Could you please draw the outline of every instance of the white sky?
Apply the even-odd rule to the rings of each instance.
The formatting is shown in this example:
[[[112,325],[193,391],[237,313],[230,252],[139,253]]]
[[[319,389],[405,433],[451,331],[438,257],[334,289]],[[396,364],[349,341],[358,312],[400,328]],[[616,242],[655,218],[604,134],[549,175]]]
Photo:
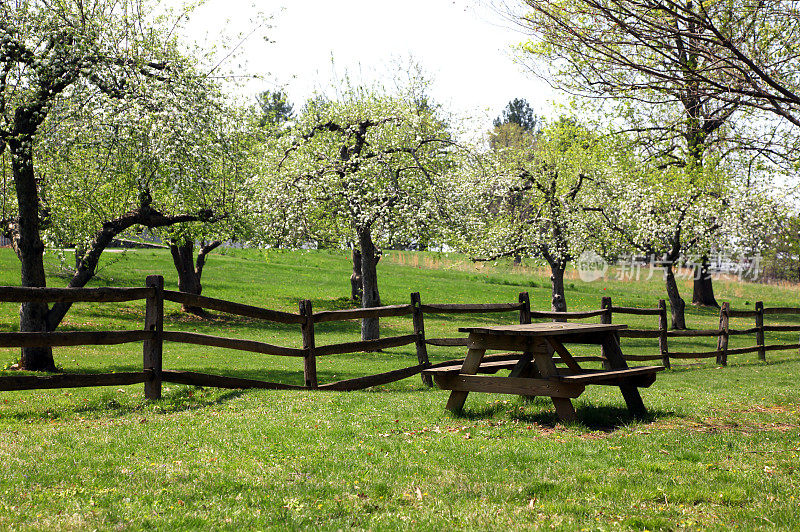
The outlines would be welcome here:
[[[394,71],[393,62],[407,63],[412,57],[434,82],[430,92],[434,99],[459,115],[474,117],[476,127],[486,129],[510,100],[517,97],[526,98],[537,114],[552,114],[548,101],[556,95],[546,84],[514,63],[511,47],[525,39],[495,13],[468,0],[409,0],[388,2],[384,0],[264,0],[254,7],[250,0],[210,0],[194,13],[187,31],[193,40],[215,42],[221,32],[230,35],[253,30],[255,16],[259,11],[272,16],[272,28],[262,29],[245,42],[240,49],[247,73],[264,75],[264,79],[249,81],[243,90],[251,96],[264,89],[284,88],[296,109],[316,90],[330,93],[335,79],[347,74],[356,81],[386,80]],[[264,34],[273,42],[265,42]]]

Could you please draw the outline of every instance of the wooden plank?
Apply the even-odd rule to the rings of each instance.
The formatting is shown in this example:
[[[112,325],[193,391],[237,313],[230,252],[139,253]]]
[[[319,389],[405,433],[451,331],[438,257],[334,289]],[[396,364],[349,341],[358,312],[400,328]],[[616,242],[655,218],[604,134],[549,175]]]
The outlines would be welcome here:
[[[353,391],[360,390],[401,380],[418,374],[428,367],[427,363],[400,369],[379,374],[349,379],[321,385],[318,387],[323,390],[344,391]]]
[[[293,390],[303,390],[308,388],[304,386],[293,385],[240,378],[216,375],[185,371],[162,370],[162,381],[188,385],[211,387],[237,389],[247,389],[251,388],[260,389]]]
[[[558,377],[564,382],[573,382],[587,384],[593,384],[610,381],[618,381],[630,377],[634,377],[654,374],[665,369],[663,366],[643,366],[617,370],[585,371],[576,374]]]
[[[721,351],[715,350],[714,351],[702,352],[671,352],[670,355],[671,358],[681,359],[685,359],[714,358],[719,356],[720,352]],[[632,358],[631,358],[633,360],[637,360]]]
[[[513,369],[519,362],[519,360],[509,360],[487,361],[483,360],[477,371],[478,373],[493,373],[502,369]],[[463,364],[455,364],[433,368],[430,367],[422,372],[431,375],[436,374],[459,373],[463,365]]]
[[[477,327],[463,327],[459,328],[459,332],[476,333],[487,335],[508,336],[519,337],[523,336],[536,337],[563,335],[573,335],[577,333],[581,334],[600,332],[616,331],[627,328],[627,325],[616,324],[562,323],[541,323],[486,327],[481,326]]]
[[[557,311],[530,311],[531,318],[554,318],[577,319],[587,318],[606,315],[607,311],[603,309],[599,310],[587,311],[555,312]]]
[[[153,289],[145,287],[139,288],[113,288],[109,287],[89,288],[57,288],[1,286],[0,291],[0,302],[121,302],[145,299],[153,294]]]
[[[579,372],[582,369],[574,359],[567,349],[561,343],[556,340],[552,338],[548,337],[547,340],[550,345],[559,356],[564,363],[573,371]]]
[[[281,356],[305,357],[306,351],[302,349],[290,348],[278,346],[258,341],[228,338],[208,335],[197,333],[177,331],[164,331],[162,334],[164,340],[174,342],[225,348]]]
[[[646,308],[628,307],[612,306],[612,312],[617,312],[625,314],[642,315],[651,315],[655,316],[659,315],[660,309],[656,308]]]
[[[493,335],[487,335],[477,332],[470,335],[467,345],[468,348],[479,348],[493,350],[507,350],[525,352],[540,349],[542,345],[548,345],[545,337]]]
[[[554,350],[552,346],[549,342],[545,342],[544,345],[538,346],[532,350],[536,369],[543,380],[555,380],[559,373],[552,358]],[[557,414],[560,420],[567,422],[573,421],[576,417],[576,412],[569,398],[556,396],[550,395]],[[524,395],[536,395],[531,392]]]
[[[518,303],[498,303],[496,304],[423,304],[420,309],[424,312],[450,314],[469,313],[480,313],[497,312],[518,311],[522,306]]]
[[[728,329],[728,335],[746,335],[757,334],[758,330],[757,326],[752,328],[744,329]],[[795,329],[800,331],[800,326]]]
[[[61,374],[41,376],[35,375],[17,375],[0,377],[0,391],[7,391],[41,389],[68,388],[103,386],[119,386],[137,384],[145,382],[153,376],[151,372],[126,372],[95,374]]]
[[[792,350],[800,348],[800,344],[780,344],[776,345],[768,345],[764,346],[764,351],[785,350]]]
[[[639,329],[626,329],[619,332],[620,337],[633,338],[658,338],[661,334],[659,330]]]
[[[625,354],[624,357],[626,361],[648,361],[661,360],[663,356],[659,355],[635,355]],[[674,354],[670,353],[670,358]]]
[[[800,331],[800,325],[767,325],[763,326],[763,331],[776,332],[785,332]]]
[[[426,344],[436,346],[444,346],[448,347],[459,346],[466,347],[468,342],[468,337],[461,337],[459,338],[431,338],[425,340]]]
[[[763,310],[764,314],[800,314],[800,308],[796,307],[775,307],[771,308],[765,307]]]
[[[416,342],[416,334],[396,336],[378,339],[317,346],[315,352],[317,356],[363,352],[368,352],[386,348],[397,347],[412,344]]]
[[[354,319],[387,317],[408,315],[412,313],[414,307],[408,305],[396,305],[367,308],[351,309],[328,311],[321,311],[314,314],[313,319],[315,323],[334,321],[341,321]]]
[[[55,332],[22,332],[0,333],[0,347],[22,347],[55,346],[100,345],[113,345],[147,340],[152,337],[153,333],[148,331],[59,331]]]
[[[467,375],[474,375],[479,368],[486,350],[479,347],[469,348],[460,373]],[[449,412],[460,413],[468,395],[468,391],[460,390],[455,390],[451,392],[445,407]],[[471,336],[470,341],[474,340]]]
[[[497,354],[485,354],[482,359],[484,362],[489,361],[505,361],[512,360],[516,361],[520,359],[523,353],[499,353]],[[454,359],[429,365],[430,368],[437,368],[452,365],[458,365],[459,367],[463,366],[464,358]]]
[[[718,337],[720,333],[719,329],[714,329],[712,330],[671,330],[667,332],[667,336],[671,338],[683,337]]]
[[[606,348],[605,353],[608,360],[608,364],[606,369],[613,370],[629,369],[620,347],[618,338],[616,333],[609,333],[606,340],[603,344]],[[619,387],[630,413],[636,418],[643,418],[647,412],[640,395],[638,388],[627,384],[621,384]]]
[[[230,314],[266,320],[280,323],[295,324],[304,324],[305,318],[299,315],[285,312],[266,309],[254,306],[201,296],[174,291],[164,290],[164,299],[169,301],[218,311]]]
[[[564,383],[551,379],[538,379],[456,374],[437,374],[433,377],[440,388],[457,392],[478,392],[550,397],[554,399],[562,399],[566,400],[580,396],[585,388],[582,384]]]
[[[755,317],[758,311],[754,310],[737,310],[729,309],[729,316],[732,317],[744,318],[747,317]]]

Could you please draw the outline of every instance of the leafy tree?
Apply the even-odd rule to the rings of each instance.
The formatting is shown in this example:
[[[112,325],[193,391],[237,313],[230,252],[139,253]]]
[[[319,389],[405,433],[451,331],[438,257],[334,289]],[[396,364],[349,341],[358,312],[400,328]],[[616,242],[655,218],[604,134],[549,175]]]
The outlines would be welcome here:
[[[257,102],[261,112],[261,116],[258,123],[262,127],[269,125],[274,127],[281,126],[292,119],[294,115],[293,110],[293,106],[290,104],[287,96],[282,90],[272,91],[267,90],[260,93],[257,97]]]
[[[613,169],[598,186],[598,204],[590,210],[601,213],[614,238],[606,247],[617,252],[631,251],[643,254],[655,262],[654,266],[663,271],[667,295],[670,302],[673,329],[686,329],[684,314],[685,303],[681,297],[675,277],[675,268],[679,266],[682,256],[692,251],[704,251],[717,243],[729,196],[724,192],[730,184],[721,172],[716,172],[708,166],[688,174],[685,169],[671,166],[659,168],[643,163],[636,153],[614,148],[610,153],[609,163]]]
[[[592,183],[603,178],[604,170],[602,145],[594,135],[571,119],[564,118],[542,128],[533,145],[509,146],[488,154],[488,167],[457,185],[466,200],[462,204],[461,245],[479,260],[493,260],[505,256],[525,255],[545,260],[551,269],[552,310],[567,311],[564,289],[564,274],[569,263],[584,251],[592,248],[592,238],[598,232],[598,215],[585,209],[596,204]]]
[[[690,195],[700,197],[711,191],[697,189],[703,183],[690,178],[704,174],[703,166],[718,160],[735,150],[752,149],[759,156],[785,156],[772,143],[763,141],[764,135],[750,126],[758,123],[742,94],[734,96],[725,87],[730,81],[720,50],[709,44],[718,38],[717,29],[736,34],[749,45],[757,45],[759,37],[750,30],[766,12],[752,6],[739,10],[732,2],[708,3],[641,2],[637,0],[570,0],[554,3],[541,0],[525,0],[525,12],[517,20],[537,38],[523,47],[537,61],[536,69],[556,85],[572,93],[615,102],[614,120],[637,141],[634,148],[646,157],[644,162],[661,168],[683,168],[690,179],[681,179]],[[695,284],[694,301],[715,305],[710,277],[701,274]],[[676,301],[678,311],[683,308],[682,300]],[[672,242],[681,235],[671,234]]]
[[[539,120],[530,106],[528,102],[524,99],[515,98],[509,102],[499,117],[493,121],[493,126],[497,128],[504,124],[516,124],[524,130],[528,132],[535,132],[540,125]]]
[[[450,135],[430,106],[418,106],[404,94],[386,95],[364,88],[349,88],[337,101],[316,100],[309,103],[297,119],[291,135],[279,138],[273,152],[271,171],[277,170],[276,181],[266,181],[262,186],[263,194],[258,200],[265,212],[266,225],[272,228],[272,241],[281,245],[347,245],[354,241],[361,255],[362,303],[364,308],[380,305],[376,264],[379,258],[379,246],[395,241],[425,242],[439,233],[439,204],[437,178],[449,166]],[[373,339],[379,336],[377,319],[364,319],[362,323],[362,339]]]
[[[137,112],[149,119],[159,118],[166,123],[173,109],[190,114],[201,107],[208,90],[207,80],[193,69],[192,62],[180,53],[168,30],[149,23],[144,14],[153,12],[153,6],[139,0],[99,0],[51,3],[38,0],[13,0],[0,3],[0,151],[9,151],[14,188],[8,191],[16,204],[16,211],[8,213],[3,225],[21,262],[21,282],[23,286],[45,286],[43,231],[54,223],[54,214],[48,200],[55,197],[58,174],[38,175],[37,162],[40,154],[50,149],[44,144],[57,138],[61,119],[78,110],[96,122],[104,118],[112,119],[119,110],[128,109],[130,118],[135,118]],[[146,174],[134,198],[129,198],[130,211],[106,220],[97,229],[69,285],[82,287],[92,276],[102,251],[115,236],[135,225],[157,227],[206,218],[211,213],[203,212],[169,214],[163,212],[147,185]],[[48,331],[57,327],[69,304],[26,303],[21,306],[20,331]],[[21,368],[33,370],[54,370],[52,350],[48,348],[22,348]],[[170,153],[171,141],[159,146]]]

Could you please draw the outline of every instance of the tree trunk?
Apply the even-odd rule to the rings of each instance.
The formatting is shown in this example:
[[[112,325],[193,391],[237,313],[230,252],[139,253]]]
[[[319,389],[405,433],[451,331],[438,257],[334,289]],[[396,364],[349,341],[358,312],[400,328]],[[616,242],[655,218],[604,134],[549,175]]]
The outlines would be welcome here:
[[[200,295],[202,291],[201,278],[195,271],[194,256],[194,243],[191,239],[179,244],[172,242],[169,245],[174,265],[178,275],[178,291],[195,295]],[[204,315],[203,308],[184,304],[180,307],[182,311],[198,315]]]
[[[377,271],[376,267],[379,260],[378,252],[373,242],[370,228],[363,228],[358,230],[359,246],[360,246],[362,265],[361,271],[362,279],[362,308],[376,307],[381,305],[378,288]],[[378,318],[363,318],[361,325],[361,334],[362,340],[378,339],[380,336]]]
[[[684,313],[685,303],[681,297],[678,288],[674,275],[671,263],[665,265],[665,280],[667,293],[670,303],[672,326],[673,329],[686,329]]]
[[[701,264],[695,267],[694,272],[693,291],[692,304],[719,308],[719,305],[715,298],[713,288],[712,279],[709,270],[710,265],[707,256],[704,255],[701,260]]]
[[[362,299],[362,294],[363,290],[362,283],[362,264],[361,253],[358,248],[354,247],[352,251],[352,257],[353,271],[350,277],[351,287],[351,301],[360,303]]]
[[[44,246],[40,236],[40,207],[37,185],[35,180],[30,137],[23,137],[23,141],[13,140],[8,143],[12,156],[12,167],[19,212],[17,223],[18,236],[16,250],[21,263],[21,287],[46,287],[46,280],[43,262]],[[43,332],[48,330],[47,321],[48,305],[44,303],[22,303],[20,310],[20,332]],[[51,347],[26,347],[21,349],[20,369],[35,371],[56,371]]]
[[[170,250],[178,276],[178,291],[201,296],[202,289],[201,278],[207,255],[215,248],[221,245],[221,241],[215,241],[209,244],[202,243],[195,264],[194,255],[194,241],[188,240],[180,245],[175,242],[170,242]],[[206,313],[203,308],[189,305],[182,305],[182,311],[205,317]]]
[[[564,287],[564,275],[566,268],[566,264],[562,262],[555,262],[550,264],[551,270],[551,276],[550,276],[552,292],[551,305],[552,310],[558,312],[566,312],[567,308]]]

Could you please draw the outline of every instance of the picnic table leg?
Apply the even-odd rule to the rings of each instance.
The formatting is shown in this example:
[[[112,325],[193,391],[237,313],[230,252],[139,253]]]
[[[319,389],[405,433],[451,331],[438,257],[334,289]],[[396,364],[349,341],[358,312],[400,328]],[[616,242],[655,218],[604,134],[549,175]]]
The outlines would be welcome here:
[[[534,358],[536,366],[543,379],[547,379],[558,375],[557,369],[552,359],[553,353],[553,348],[548,344],[538,344],[534,353]],[[557,413],[560,420],[566,422],[574,421],[576,418],[576,412],[569,398],[551,398]]]
[[[476,374],[486,350],[485,348],[470,348],[465,358],[462,368],[459,373],[467,375],[474,375]],[[446,409],[454,413],[460,413],[468,395],[468,391],[459,391],[453,390],[450,395],[446,405]]]
[[[623,356],[620,346],[618,337],[616,333],[609,333],[605,338],[603,342],[603,346],[608,363],[609,369],[626,369],[628,366]],[[621,385],[620,389],[629,411],[633,417],[639,419],[643,418],[647,415],[647,411],[641,398],[638,387],[630,385]]]

